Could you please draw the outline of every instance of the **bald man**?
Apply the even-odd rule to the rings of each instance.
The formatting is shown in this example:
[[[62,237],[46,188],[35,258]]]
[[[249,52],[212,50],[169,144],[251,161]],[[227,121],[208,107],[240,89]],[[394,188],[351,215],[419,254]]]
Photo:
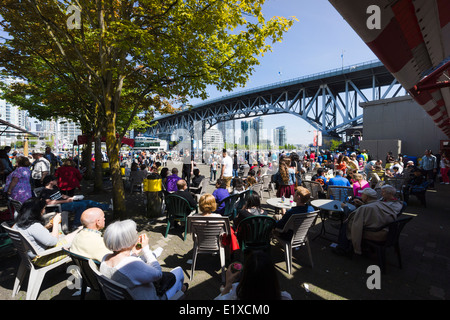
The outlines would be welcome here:
[[[107,249],[104,243],[101,231],[105,226],[105,219],[103,210],[99,208],[94,207],[88,209],[83,212],[80,219],[82,224],[84,227],[75,237],[70,248],[73,253],[78,254],[87,258],[91,258],[101,262],[105,255],[111,253],[111,251]]]
[[[179,179],[176,184],[178,190],[173,194],[180,196],[188,201],[190,205],[192,208],[196,208],[197,206],[197,202],[192,195],[187,189],[188,189],[187,182],[183,179]]]

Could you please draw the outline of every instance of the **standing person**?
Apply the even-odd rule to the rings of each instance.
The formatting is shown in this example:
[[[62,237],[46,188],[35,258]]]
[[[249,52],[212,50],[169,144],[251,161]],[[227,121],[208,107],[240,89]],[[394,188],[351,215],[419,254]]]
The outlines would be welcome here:
[[[434,183],[435,177],[437,170],[437,161],[435,156],[433,155],[431,150],[427,149],[426,151],[425,149],[425,154],[422,158],[419,166],[422,170],[424,174],[430,182],[429,188],[434,188]]]
[[[0,161],[2,162],[4,169],[4,171],[5,175],[9,175],[14,169],[14,168],[11,162],[8,154],[11,149],[12,148],[8,146],[3,149],[0,150]]]
[[[82,180],[82,176],[79,170],[75,166],[74,162],[70,159],[64,161],[64,165],[55,170],[55,175],[58,179],[57,183],[58,187],[61,191],[61,193],[67,195],[71,197],[74,196],[75,190],[76,188],[80,188],[80,181]]]
[[[283,197],[289,198],[291,195],[294,196],[295,190],[295,185],[296,181],[294,169],[290,168],[290,158],[284,157],[280,159],[279,167],[279,171],[275,174],[274,179],[278,186],[277,191],[277,197]]]
[[[56,156],[51,152],[51,148],[47,146],[45,150],[45,152],[44,157],[49,161],[50,165],[50,174],[53,175],[54,175],[55,172],[58,165],[58,160]]]
[[[191,176],[193,175],[194,161],[193,154],[191,155],[188,149],[185,149],[184,152],[183,163],[181,179],[183,179],[187,182],[187,186],[188,190],[190,188],[190,184]]]
[[[112,252],[106,247],[103,239],[101,230],[105,228],[105,216],[103,211],[99,208],[89,208],[82,213],[80,220],[84,228],[75,236],[70,247],[71,252],[101,262],[105,255]]]
[[[9,197],[22,203],[24,203],[28,199],[32,197],[31,185],[30,182],[31,172],[29,168],[30,162],[28,158],[23,156],[19,156],[16,161],[17,167],[6,179],[6,183],[4,189],[7,193]]]
[[[239,165],[238,163],[237,150],[235,150],[233,158],[233,172],[232,174],[233,178],[237,178],[238,176]]]
[[[43,153],[39,151],[35,151],[32,155],[34,159],[34,163],[33,161],[31,168],[31,174],[33,183],[35,188],[38,188],[44,186],[43,181],[44,177],[50,174],[50,163],[44,156],[43,158]]]
[[[210,165],[210,182],[214,181],[216,180],[216,176],[218,165],[217,159],[214,151],[212,155],[211,154]]]
[[[440,168],[440,172],[442,177],[442,181],[441,184],[446,184],[448,185],[450,183],[448,174],[450,169],[450,160],[447,155],[443,150],[441,153]]]
[[[223,149],[222,153],[223,157],[222,162],[221,174],[220,178],[224,180],[226,184],[226,188],[230,188],[233,171],[233,162],[231,158],[227,153],[226,149]]]

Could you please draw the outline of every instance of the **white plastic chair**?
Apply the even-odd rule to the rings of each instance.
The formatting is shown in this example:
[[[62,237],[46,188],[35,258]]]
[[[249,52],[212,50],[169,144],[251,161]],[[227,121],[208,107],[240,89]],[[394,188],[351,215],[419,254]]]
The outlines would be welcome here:
[[[230,223],[228,217],[214,217],[192,216],[188,216],[187,220],[188,228],[188,233],[192,233],[194,245],[193,250],[193,255],[190,279],[192,281],[194,277],[194,272],[198,253],[215,253],[219,250],[222,273],[222,280],[225,280],[225,249],[221,244],[221,240],[220,238],[222,234],[230,234]]]
[[[313,261],[310,246],[309,247],[308,232],[313,225],[318,216],[319,210],[305,214],[293,214],[286,223],[282,229],[275,229],[274,238],[277,239],[278,244],[284,248],[285,258],[287,270],[288,273],[291,274],[292,268],[292,249],[298,247],[305,245],[307,246],[311,267],[313,267]],[[281,236],[289,231],[293,233],[292,237],[289,241],[285,237]]]
[[[46,267],[38,267],[34,265],[28,254],[29,249],[34,254],[43,257],[58,252],[62,252],[62,247],[54,247],[38,254],[37,250],[20,231],[10,228],[6,222],[1,225],[6,231],[11,239],[21,258],[21,262],[17,272],[12,294],[12,298],[18,293],[27,273],[27,270],[30,270],[26,300],[36,300],[44,277],[47,272],[61,265],[72,261],[70,257],[68,256]]]
[[[274,183],[271,182],[271,176],[269,175],[263,175],[262,178],[262,185],[263,185],[262,189],[263,193],[264,191],[268,192],[269,198],[271,197],[271,192],[276,193],[274,186]]]
[[[128,288],[121,284],[105,276],[99,271],[98,266],[92,259],[89,259],[88,265],[94,273],[107,300],[134,300]],[[179,290],[168,300],[180,300],[184,298],[184,291]]]

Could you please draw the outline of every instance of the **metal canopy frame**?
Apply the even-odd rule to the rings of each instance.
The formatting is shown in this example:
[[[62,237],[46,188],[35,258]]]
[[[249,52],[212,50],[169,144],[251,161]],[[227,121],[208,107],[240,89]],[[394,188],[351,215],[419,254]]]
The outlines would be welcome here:
[[[24,133],[28,135],[38,137],[38,135],[28,131],[27,130],[15,125],[8,122],[4,120],[0,119],[0,136],[6,133],[15,134],[20,134]]]

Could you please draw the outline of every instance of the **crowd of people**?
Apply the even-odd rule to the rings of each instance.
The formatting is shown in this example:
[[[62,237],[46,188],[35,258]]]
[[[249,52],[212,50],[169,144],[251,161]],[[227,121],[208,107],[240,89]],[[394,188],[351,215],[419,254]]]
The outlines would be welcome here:
[[[166,162],[159,162],[164,155],[156,154],[152,157],[133,158],[130,169],[125,169],[130,178],[142,181],[151,174],[159,174],[164,192],[173,193],[185,199],[193,210],[191,214],[206,217],[221,217],[225,210],[223,200],[231,195],[241,193],[262,182],[263,176],[269,175],[276,189],[276,197],[292,198],[294,205],[277,216],[274,232],[286,239],[292,238],[292,233],[280,234],[291,215],[308,213],[317,210],[309,204],[313,194],[301,184],[309,176],[323,187],[323,198],[329,186],[347,186],[353,188],[352,206],[342,203],[345,218],[340,228],[338,245],[333,252],[343,255],[363,254],[362,239],[383,240],[387,230],[366,233],[365,228],[377,228],[395,220],[404,208],[404,204],[397,196],[397,190],[390,185],[379,183],[388,177],[404,177],[406,186],[412,187],[425,182],[432,187],[439,172],[442,184],[448,184],[449,159],[443,151],[436,157],[428,149],[421,159],[412,159],[400,155],[396,158],[389,152],[383,160],[371,160],[368,152],[307,152],[301,157],[295,152],[255,157],[257,161],[251,163],[247,160],[240,161],[238,155],[224,149],[220,157],[213,152],[207,161],[210,176],[201,172],[192,155],[186,152],[182,158],[181,175],[177,167],[169,169]],[[73,252],[98,261],[101,273],[129,288],[134,299],[169,299],[178,291],[187,291],[182,268],[176,267],[168,272],[163,272],[157,258],[160,253],[150,249],[147,234],[138,233],[135,222],[131,219],[105,224],[105,211],[111,210],[110,204],[99,203],[89,200],[74,201],[75,191],[80,188],[82,176],[71,160],[53,166],[44,154],[35,151],[32,164],[27,157],[17,157],[11,167],[7,161],[2,161],[2,166],[12,168],[8,173],[5,169],[5,192],[9,197],[23,203],[13,226],[22,232],[41,251],[54,246],[70,247]],[[236,272],[229,266],[217,300],[254,299],[292,299],[291,295],[280,288],[273,262],[265,251],[253,251],[245,261],[242,272]],[[222,240],[222,245],[227,246],[232,254],[240,248],[235,232],[242,220],[252,216],[264,216],[269,214],[264,208],[258,191],[249,194],[241,209],[237,211],[231,222],[231,233]],[[62,210],[72,212],[74,216],[71,232],[62,233],[60,228],[61,214],[57,212],[48,224],[43,218],[46,205],[59,204]],[[37,266],[44,266],[64,257],[66,253],[60,252],[44,259],[38,256],[31,257]],[[198,194],[194,189],[199,187],[205,178],[215,183],[215,191]],[[381,196],[374,189],[380,186]],[[39,195],[34,194],[35,189],[40,189]]]

